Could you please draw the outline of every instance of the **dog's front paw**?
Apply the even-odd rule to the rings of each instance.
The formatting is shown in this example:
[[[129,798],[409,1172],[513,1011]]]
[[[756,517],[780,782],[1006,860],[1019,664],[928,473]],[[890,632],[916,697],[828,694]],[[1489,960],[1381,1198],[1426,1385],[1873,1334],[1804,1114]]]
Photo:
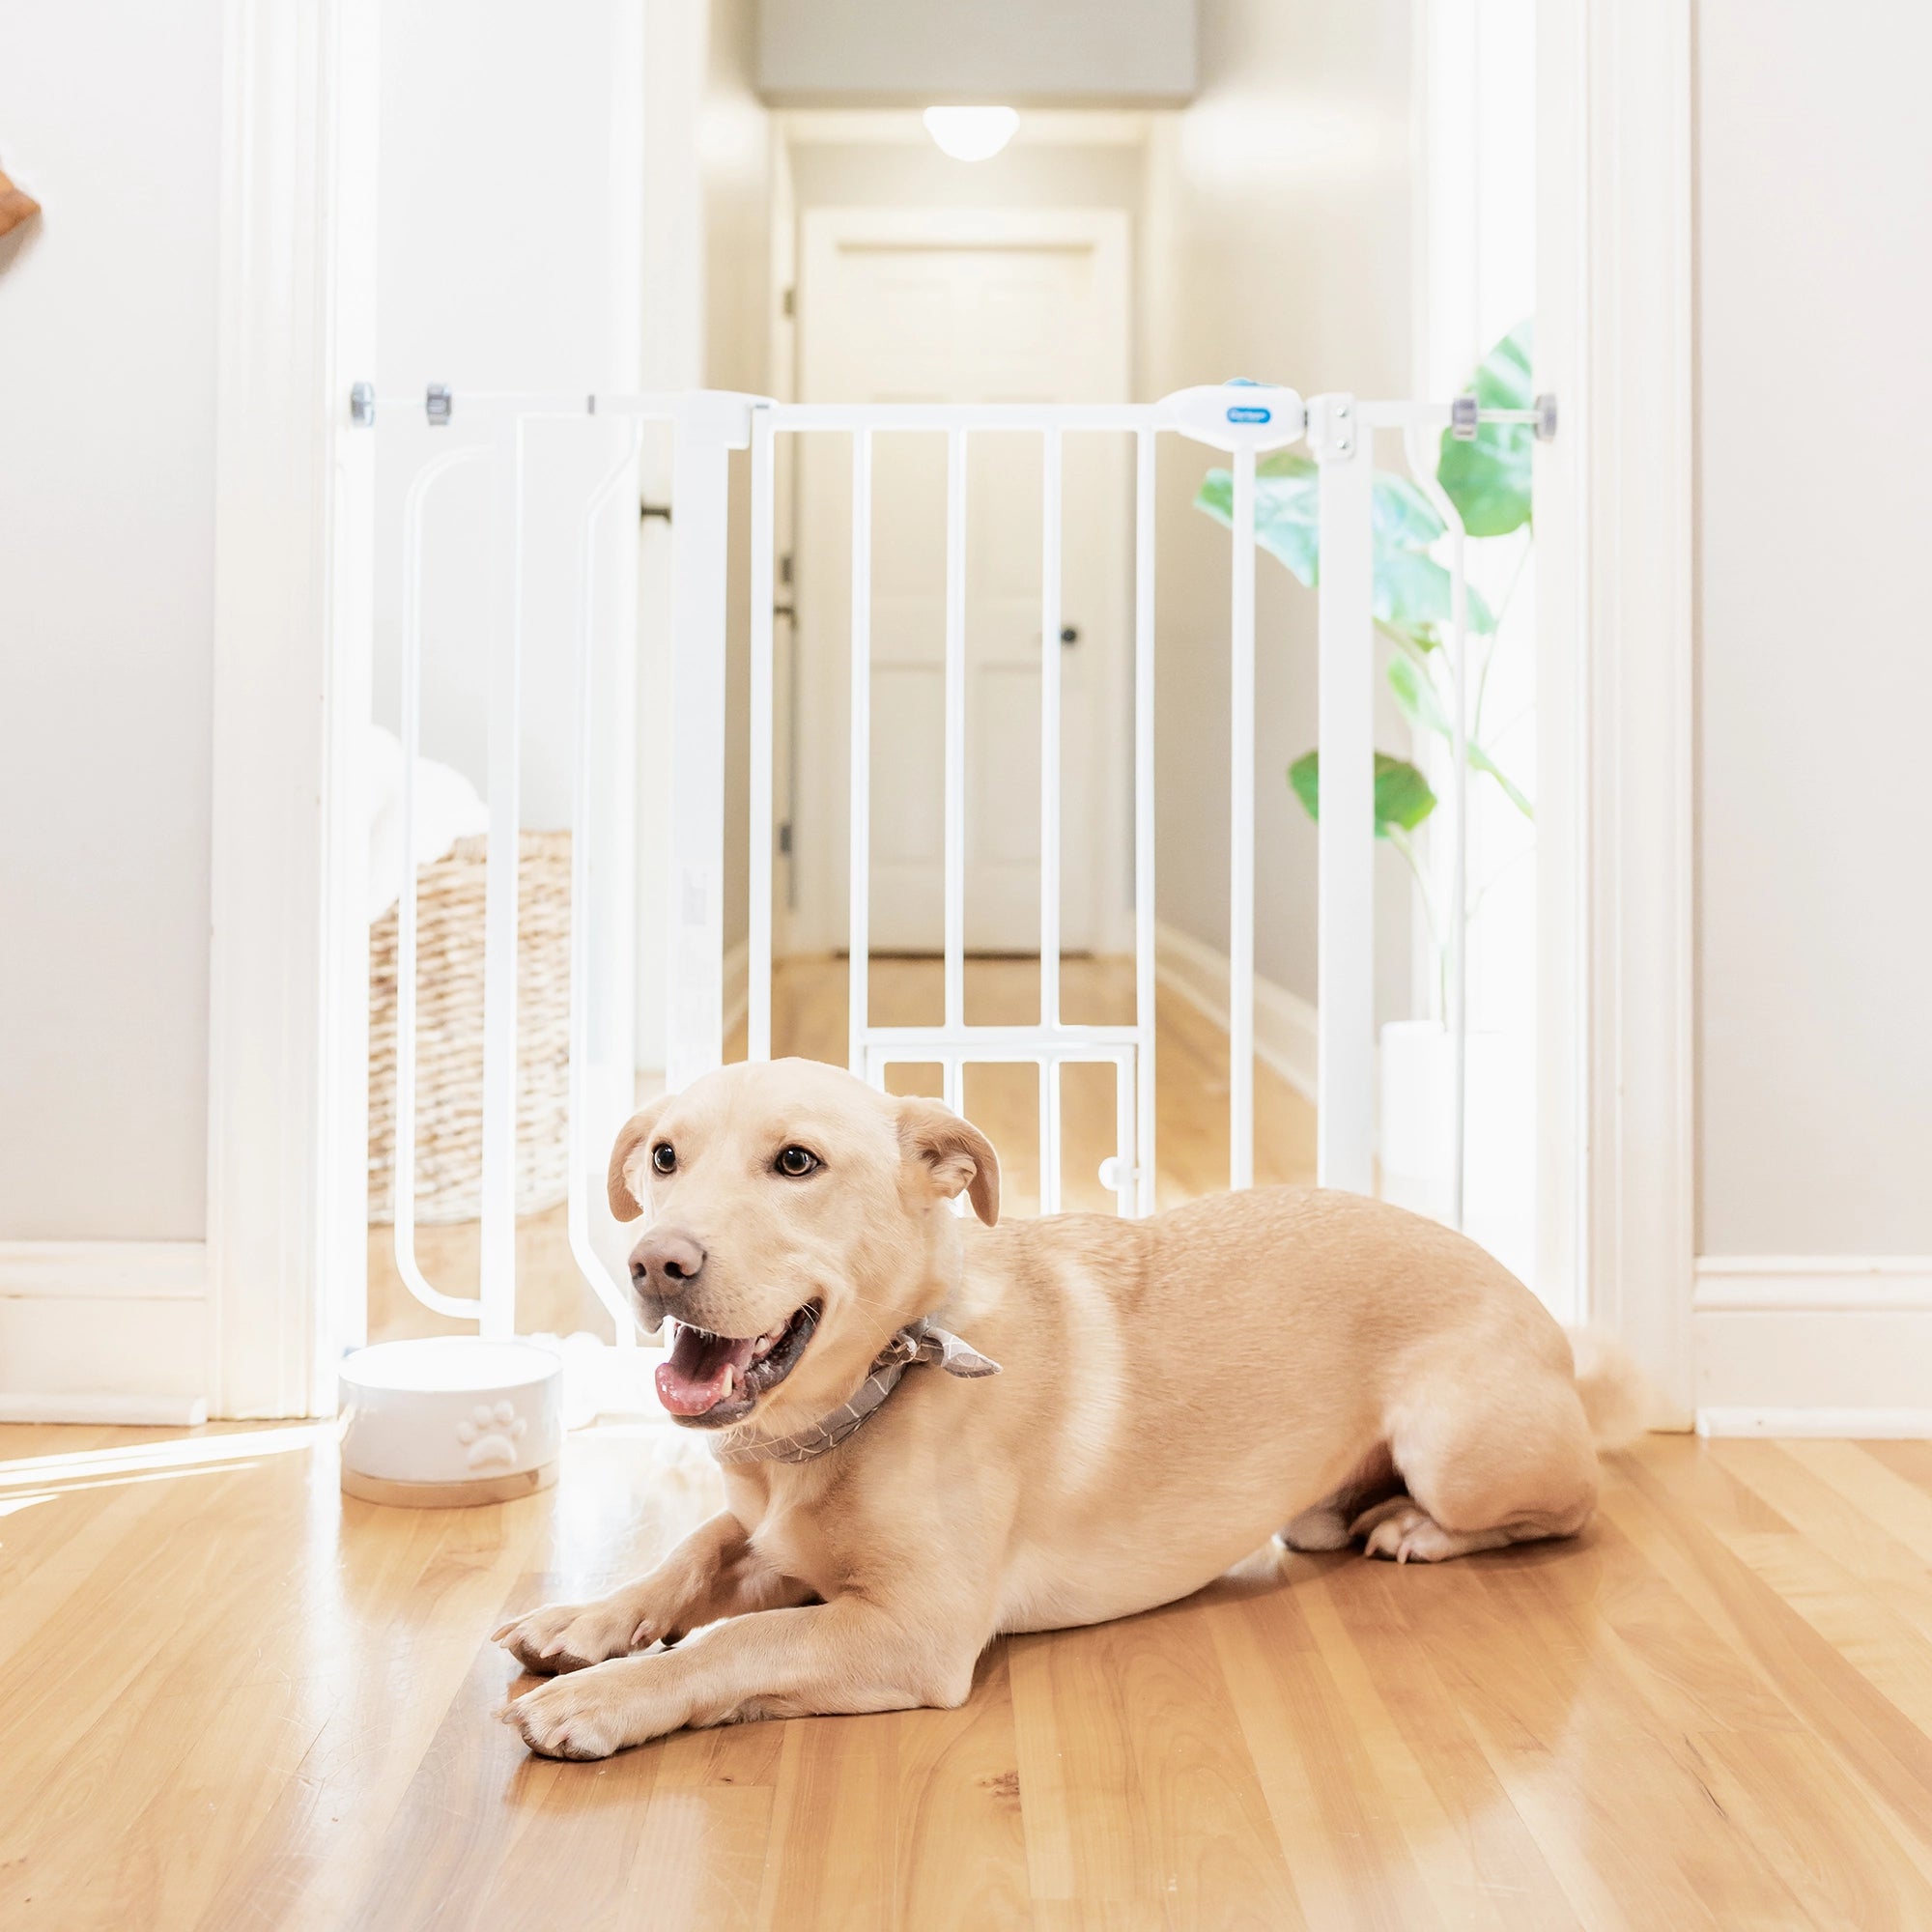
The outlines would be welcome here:
[[[545,1675],[578,1671],[610,1659],[625,1656],[650,1642],[652,1634],[640,1629],[635,1607],[626,1600],[606,1600],[589,1605],[549,1605],[506,1623],[493,1634],[493,1641],[509,1651],[527,1671]]]
[[[622,1700],[613,1694],[614,1687],[600,1682],[598,1671],[553,1680],[513,1700],[497,1715],[518,1732],[530,1751],[547,1757],[579,1760],[602,1759],[639,1739],[625,1734],[620,1717]]]

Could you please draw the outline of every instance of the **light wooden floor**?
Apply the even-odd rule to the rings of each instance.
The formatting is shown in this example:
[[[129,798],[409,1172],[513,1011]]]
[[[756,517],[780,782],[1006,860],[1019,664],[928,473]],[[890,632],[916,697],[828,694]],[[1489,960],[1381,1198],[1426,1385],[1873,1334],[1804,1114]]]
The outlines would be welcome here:
[[[302,1426],[190,1433],[0,1428],[0,1924],[6,1927],[635,1928],[1140,1932],[1143,1927],[1932,1927],[1932,1445],[1651,1440],[1609,1464],[1604,1515],[1581,1540],[1399,1570],[1353,1556],[1276,1558],[1184,1604],[1113,1626],[996,1644],[963,1710],[770,1723],[673,1738],[595,1766],[533,1761],[490,1715],[515,1679],[486,1634],[510,1611],[635,1575],[715,1503],[717,1477],[695,1443],[659,1426],[575,1435],[556,1490],[520,1503],[451,1513],[389,1511],[339,1497],[331,1430]],[[1226,1044],[1190,1008],[1162,1000],[1161,1197],[1171,1202],[1222,1183]],[[1037,1188],[1030,1073],[985,1075],[967,1103],[1006,1151],[1009,1200],[1025,1212]],[[778,984],[780,1044],[838,1056],[844,966],[801,961]],[[1308,1178],[1314,1122],[1303,1101],[1264,1075],[1257,1135],[1265,1179]],[[581,1325],[554,1227],[526,1224],[526,1325]],[[1070,1094],[1068,1181],[1077,1201],[1113,1138],[1106,1100]],[[992,961],[974,967],[975,1017],[1025,1017],[1032,969]],[[889,1020],[913,1018],[934,991],[924,965],[881,961],[874,988]],[[1095,961],[1069,974],[1080,1018],[1115,1017],[1127,988],[1117,966]],[[460,1270],[469,1234],[444,1230],[439,1263]],[[390,1285],[378,1328],[412,1325]]]
[[[1305,1558],[1127,1623],[997,1644],[963,1710],[806,1720],[680,1736],[594,1766],[532,1760],[491,1716],[514,1671],[484,1636],[507,1611],[635,1572],[711,1503],[715,1475],[662,1463],[669,1431],[592,1432],[571,1439],[562,1485],[539,1498],[458,1513],[395,1512],[339,1499],[329,1433],[299,1427],[221,1433],[0,1429],[0,1924],[13,1927],[570,1928],[864,1928],[1462,1927],[1932,1926],[1932,1445],[1651,1440],[1610,1466],[1604,1516],[1582,1540],[1400,1570],[1353,1556]]]
[[[1227,1185],[1229,1057],[1225,1034],[1183,999],[1162,988],[1156,1007],[1158,1203],[1169,1207]],[[557,1208],[519,1225],[519,1313],[522,1331],[610,1333],[610,1321],[570,1256],[564,1208]],[[1035,1214],[1038,1201],[1037,1079],[1030,1065],[969,1068],[964,1108],[1002,1151],[1004,1202],[1010,1214]],[[845,1064],[848,965],[843,958],[807,957],[780,962],[774,974],[773,1050]],[[1111,1211],[1114,1199],[1097,1182],[1099,1163],[1116,1151],[1112,1068],[1075,1066],[1064,1074],[1064,1206]],[[1316,1114],[1310,1103],[1264,1065],[1256,1078],[1256,1174],[1263,1184],[1314,1181]],[[869,992],[874,1020],[883,1026],[936,1023],[943,1013],[943,968],[937,959],[887,958],[871,962]],[[1033,959],[975,959],[966,965],[966,1016],[974,1024],[1032,1024],[1038,1018],[1038,967]],[[466,1330],[423,1309],[407,1293],[394,1266],[391,1227],[371,1228],[369,1252],[371,1340]],[[1068,958],[1063,968],[1063,1015],[1079,1024],[1122,1024],[1132,1020],[1134,990],[1130,959]],[[476,1293],[478,1242],[474,1222],[418,1229],[418,1259],[431,1285],[465,1296]],[[895,1070],[894,1092],[940,1093],[937,1067]],[[725,1047],[728,1059],[744,1058],[743,1023]]]

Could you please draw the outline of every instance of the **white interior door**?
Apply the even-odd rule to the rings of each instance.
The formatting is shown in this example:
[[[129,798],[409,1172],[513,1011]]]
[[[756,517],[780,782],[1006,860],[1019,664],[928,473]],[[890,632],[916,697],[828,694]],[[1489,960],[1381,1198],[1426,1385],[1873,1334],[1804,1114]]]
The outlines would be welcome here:
[[[1062,636],[1041,639],[1041,435],[986,431],[968,440],[966,545],[967,771],[966,945],[971,952],[1030,953],[1039,949],[1040,656],[1053,649],[1063,668],[1063,950],[1101,950],[1125,912],[1128,794],[1125,780],[1127,439],[1113,434],[1068,434],[1064,445]],[[814,210],[806,213],[800,291],[800,399],[810,403],[1120,402],[1128,396],[1125,216],[1099,213]],[[895,432],[874,438],[871,944],[879,952],[934,952],[943,945],[943,763],[947,448],[943,433]],[[800,778],[794,845],[801,893],[792,932],[799,950],[836,950],[845,935],[846,697],[849,676],[850,437],[817,432],[804,438],[799,469]]]

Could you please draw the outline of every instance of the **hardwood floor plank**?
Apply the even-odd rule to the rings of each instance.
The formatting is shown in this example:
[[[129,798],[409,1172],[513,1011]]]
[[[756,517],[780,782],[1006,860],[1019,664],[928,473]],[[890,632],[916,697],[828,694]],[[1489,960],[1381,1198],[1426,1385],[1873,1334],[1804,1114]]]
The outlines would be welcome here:
[[[299,1684],[325,1718],[313,1743],[289,1774],[255,1832],[237,1844],[228,1872],[201,1922],[221,1927],[323,1928],[353,1924],[355,1906],[454,1703],[469,1686],[480,1750],[497,1743],[486,1719],[508,1673],[507,1661],[483,1642],[517,1582],[547,1505],[541,1498],[462,1511],[387,1510],[341,1498],[341,1542],[320,1544],[311,1589],[335,1614],[308,1614],[282,1635],[299,1662]]]
[[[1035,1899],[1159,1899],[1176,1927],[1286,1926],[1303,1922],[1256,1769],[1242,1741],[1238,1691],[1227,1682],[1204,1605],[1192,1602],[1091,1630],[1010,1639],[1014,1716],[1031,1885]]]
[[[1588,1639],[1595,1616],[1574,1569],[1559,1569],[1549,1589],[1543,1586],[1545,1567],[1587,1552],[1530,1546],[1420,1572],[1420,1588],[1405,1572],[1407,1614],[1446,1688],[1578,1920],[1589,1927],[1660,1927],[1719,1924],[1709,1894],[1687,1868],[1686,1853],[1715,1830],[1697,1782],[1673,1751],[1674,1739],[1651,1722],[1641,1695],[1610,1646]],[[1739,1859],[1736,1889],[1747,1899],[1762,1889],[1762,1878]]]
[[[1279,1588],[1265,1594],[1234,1596],[1213,1605],[1207,1617],[1304,1921],[1311,1926],[1432,1927],[1441,1924],[1416,1872],[1393,1804],[1352,1709],[1347,1711],[1329,1661],[1305,1612],[1302,1590]]]
[[[1868,1457],[1894,1472],[1924,1494],[1932,1495],[1932,1442],[1912,1440],[1874,1440],[1856,1445]]]
[[[1406,1577],[1395,1567],[1352,1555],[1323,1560],[1320,1576],[1289,1574],[1353,1724],[1375,1763],[1415,1864],[1444,1923],[1457,1926],[1503,1926],[1533,1932],[1575,1925],[1576,1919],[1540,1851],[1431,1664],[1429,1633],[1411,1626],[1401,1605]]]
[[[897,1768],[894,1716],[798,1719],[784,1725],[773,1821],[773,1851],[765,1865],[754,1922],[761,1932],[834,1932],[841,1926],[864,1932],[892,1924],[896,1878],[894,1838]]]
[[[981,1926],[1027,1927],[1032,1918],[1008,1646],[999,1644],[982,1663],[969,1703],[958,1711],[907,1712],[895,1718],[899,1775],[895,1886],[895,1924],[952,1932],[974,1932]]]
[[[1719,1454],[1725,1466],[1774,1503],[1801,1533],[1805,1553],[1823,1555],[1841,1571],[1835,1594],[1856,1578],[1861,1605],[1875,1609],[1874,1631],[1893,1617],[1904,1618],[1922,1642],[1932,1638],[1932,1564],[1893,1530],[1915,1531],[1911,1513],[1891,1507],[1888,1520],[1859,1505],[1891,1472],[1864,1458],[1838,1468],[1839,1482],[1830,1481],[1802,1450],[1804,1445],[1751,1441],[1720,1445]],[[1900,1484],[1910,1498],[1918,1496],[1908,1485]],[[1920,1498],[1932,1517],[1932,1498]],[[1827,1444],[1827,1448],[1852,1448],[1847,1444]],[[1735,1548],[1741,1539],[1726,1537]]]
[[[1932,1886],[1912,1864],[1821,1741],[1804,1732],[1724,1730],[1694,1734],[1688,1742],[1699,1760],[1712,1801],[1760,1847],[1812,1924],[1872,1932],[1914,1932],[1932,1923]]]
[[[1634,1466],[1631,1488],[1611,1502],[1619,1527],[1641,1545],[1680,1590],[1776,1687],[1794,1711],[1903,1828],[1917,1858],[1932,1850],[1932,1737],[1918,1728],[1738,1556],[1658,1473],[1639,1461]]]

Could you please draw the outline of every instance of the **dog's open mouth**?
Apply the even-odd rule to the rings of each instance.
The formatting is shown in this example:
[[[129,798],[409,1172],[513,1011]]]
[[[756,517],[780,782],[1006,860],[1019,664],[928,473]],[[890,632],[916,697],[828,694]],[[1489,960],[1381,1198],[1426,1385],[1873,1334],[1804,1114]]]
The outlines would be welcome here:
[[[787,1321],[762,1335],[747,1338],[724,1337],[687,1323],[674,1321],[671,1353],[655,1371],[655,1383],[660,1402],[679,1421],[701,1426],[721,1426],[744,1419],[761,1396],[784,1379],[807,1349],[819,1318],[821,1304],[814,1300],[798,1309]]]

